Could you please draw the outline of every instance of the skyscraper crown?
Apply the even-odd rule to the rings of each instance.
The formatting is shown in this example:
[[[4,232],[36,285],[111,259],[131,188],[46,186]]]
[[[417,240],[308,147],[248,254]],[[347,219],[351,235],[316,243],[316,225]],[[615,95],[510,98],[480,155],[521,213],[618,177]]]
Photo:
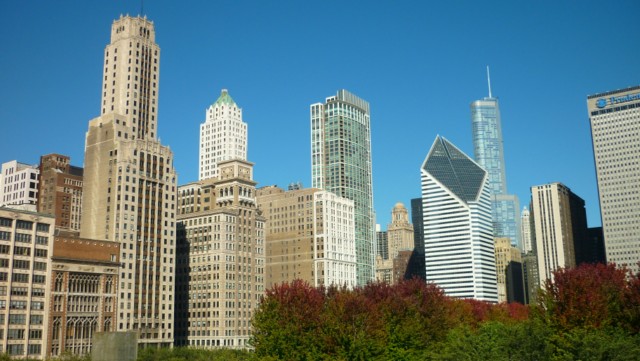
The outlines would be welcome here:
[[[468,202],[477,200],[481,192],[484,180],[487,172],[470,158],[443,137],[437,136],[427,157],[422,168],[436,179],[463,201]]]

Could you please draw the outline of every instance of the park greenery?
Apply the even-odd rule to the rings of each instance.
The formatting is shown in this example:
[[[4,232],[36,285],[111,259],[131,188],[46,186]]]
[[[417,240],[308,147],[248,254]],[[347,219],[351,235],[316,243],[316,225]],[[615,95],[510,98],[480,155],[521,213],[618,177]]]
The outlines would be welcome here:
[[[375,283],[351,290],[344,288],[315,288],[300,280],[278,285],[267,291],[253,321],[253,350],[207,350],[194,348],[146,349],[139,351],[138,361],[177,361],[250,360],[261,361],[294,360],[555,360],[640,360],[640,278],[612,265],[596,264],[555,271],[553,283],[547,280],[540,291],[537,303],[529,306],[513,303],[492,304],[475,300],[449,298],[438,287],[418,279],[406,280],[394,285]],[[89,359],[65,356],[64,361],[80,361]]]

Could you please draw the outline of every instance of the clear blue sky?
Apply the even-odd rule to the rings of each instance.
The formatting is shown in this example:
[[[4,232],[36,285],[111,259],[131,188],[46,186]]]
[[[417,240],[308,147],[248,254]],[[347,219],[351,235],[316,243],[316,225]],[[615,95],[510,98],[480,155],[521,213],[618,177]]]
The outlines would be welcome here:
[[[244,119],[249,125],[249,160],[255,163],[255,178],[260,186],[300,181],[310,187],[309,104],[321,101],[343,87],[371,102],[374,196],[378,222],[386,228],[393,205],[399,200],[409,206],[410,199],[420,196],[420,167],[437,133],[444,136],[468,154],[473,155],[469,103],[488,95],[485,68],[491,66],[493,96],[500,97],[508,189],[520,197],[521,205],[529,204],[531,186],[560,180],[587,202],[588,222],[592,226],[601,224],[586,101],[586,95],[640,84],[639,1],[372,1],[145,1],[143,12],[156,24],[156,39],[162,50],[158,122],[161,141],[173,149],[180,184],[197,180],[199,124],[205,120],[205,109],[216,100],[222,88],[227,88],[244,113]],[[103,51],[109,40],[111,22],[122,14],[139,15],[140,1],[28,1],[0,0],[0,162],[15,160],[36,164],[40,155],[54,152],[71,155],[73,164],[82,165],[87,121],[99,115]]]

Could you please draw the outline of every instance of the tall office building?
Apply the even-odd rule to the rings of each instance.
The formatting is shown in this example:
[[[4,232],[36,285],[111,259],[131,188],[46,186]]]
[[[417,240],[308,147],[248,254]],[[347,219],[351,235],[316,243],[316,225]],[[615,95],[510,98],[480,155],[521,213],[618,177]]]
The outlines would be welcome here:
[[[160,49],[155,42],[154,24],[145,18],[125,16],[113,22],[111,30],[111,42],[105,47],[101,110],[101,115],[90,121],[85,146],[84,184],[80,238],[99,239],[119,242],[121,264],[118,294],[117,331],[136,330],[139,335],[138,341],[141,346],[169,346],[173,344],[173,310],[174,298],[176,174],[173,165],[173,154],[169,148],[160,144],[157,135],[157,111],[159,64]]]
[[[219,176],[218,163],[225,160],[236,159],[243,160],[247,160],[247,124],[242,121],[242,111],[233,100],[226,89],[223,89],[219,98],[206,110],[206,121],[200,125],[199,172],[199,179],[201,180]]]
[[[176,345],[209,348],[223,347],[230,348],[247,348],[251,332],[251,320],[264,293],[265,285],[265,219],[257,208],[255,182],[253,178],[253,163],[241,160],[227,160],[218,163],[219,176],[179,187],[178,220],[176,287],[176,319],[175,323]]]
[[[520,221],[521,229],[521,235],[522,253],[525,254],[533,250],[532,242],[533,240],[531,228],[531,221],[530,212],[528,207],[524,207],[521,213],[521,223]]]
[[[38,190],[39,172],[38,167],[18,162],[14,160],[2,164],[2,172],[0,175],[0,206],[20,206],[30,211],[37,211]]]
[[[356,248],[357,264],[357,285],[364,285],[375,278],[375,257],[376,253],[375,218],[373,203],[370,115],[369,103],[345,90],[339,90],[337,95],[328,97],[324,103],[312,104],[310,108],[311,120],[312,187],[327,190],[337,195],[354,201],[355,211]]]
[[[518,302],[524,304],[525,300],[524,291],[524,283],[522,261],[521,253],[519,249],[510,244],[510,238],[494,238],[495,248],[496,266],[498,290],[498,300],[500,303],[505,302]]]
[[[70,157],[58,154],[50,154],[41,156],[39,170],[40,176],[38,194],[38,211],[42,213],[47,213],[55,216],[56,228],[67,231],[76,232],[80,232],[80,227],[82,211],[83,168],[70,165]]]
[[[471,103],[471,118],[475,160],[488,172],[492,201],[492,213],[494,233],[494,237],[507,237],[511,239],[511,243],[521,249],[520,236],[520,226],[519,203],[516,195],[508,194],[507,190],[501,119],[498,99],[492,96],[489,81],[489,97]]]
[[[576,249],[586,237],[586,213],[583,200],[572,192],[569,188],[559,182],[531,187],[532,199],[531,210],[534,221],[534,229],[538,264],[539,270],[538,274],[540,283],[552,278],[552,272],[559,268],[576,267]]]
[[[356,265],[354,215],[353,201],[346,199],[316,188],[296,189],[286,191],[276,186],[267,186],[257,190],[257,200],[259,209],[267,220],[266,227],[266,289],[282,283],[301,279],[316,287],[334,285],[339,287],[344,286],[351,288],[356,285]]]
[[[586,99],[590,119],[602,222],[607,261],[626,266],[635,273],[640,271],[638,264],[640,258],[640,85],[629,88],[591,95]]]
[[[424,235],[426,280],[438,284],[450,297],[471,298],[493,302],[498,302],[495,255],[491,221],[491,199],[487,172],[469,157],[444,138],[437,136],[421,168],[424,223],[423,227]]]

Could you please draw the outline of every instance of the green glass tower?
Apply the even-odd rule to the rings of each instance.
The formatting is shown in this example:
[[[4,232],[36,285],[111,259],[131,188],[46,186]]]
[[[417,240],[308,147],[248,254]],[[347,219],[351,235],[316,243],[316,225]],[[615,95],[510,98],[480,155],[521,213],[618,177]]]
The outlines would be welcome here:
[[[311,125],[312,186],[332,192],[340,196],[354,201],[355,209],[356,257],[357,285],[364,285],[375,278],[375,216],[373,206],[370,117],[369,103],[346,90],[339,90],[337,95],[328,97],[324,103],[311,104]]]

